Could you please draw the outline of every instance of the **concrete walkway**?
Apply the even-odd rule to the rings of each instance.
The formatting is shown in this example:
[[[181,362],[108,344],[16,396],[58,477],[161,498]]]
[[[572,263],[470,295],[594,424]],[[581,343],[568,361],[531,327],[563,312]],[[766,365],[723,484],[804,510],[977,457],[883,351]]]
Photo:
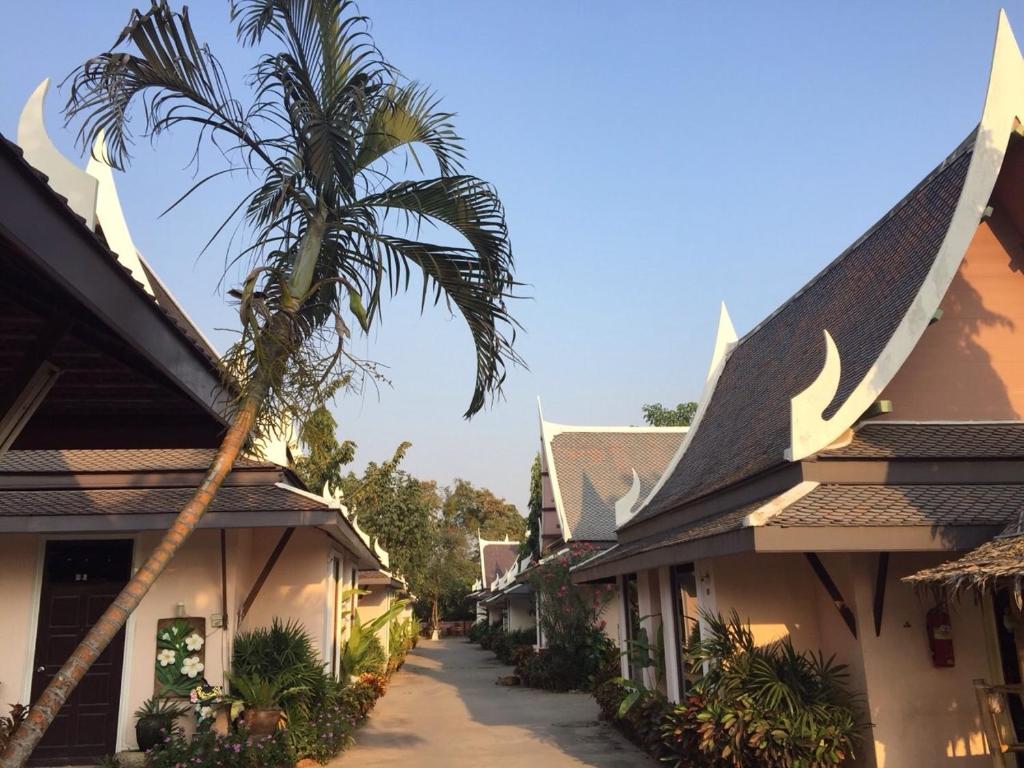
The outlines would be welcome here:
[[[425,768],[554,768],[590,766],[594,768],[654,768],[658,764],[648,759],[607,724],[598,720],[598,709],[591,695],[554,693],[495,685],[496,678],[512,671],[495,660],[492,654],[463,639],[448,639],[435,642],[425,641],[408,657],[405,667],[394,676],[387,694],[379,701],[368,722],[355,734],[356,745],[329,764],[336,767],[381,768],[395,766]]]

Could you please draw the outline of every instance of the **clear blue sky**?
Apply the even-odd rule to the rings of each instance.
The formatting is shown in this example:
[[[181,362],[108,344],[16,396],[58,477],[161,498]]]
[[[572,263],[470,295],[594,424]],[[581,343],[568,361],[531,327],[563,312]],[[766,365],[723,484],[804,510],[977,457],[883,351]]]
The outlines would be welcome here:
[[[364,1],[379,45],[406,75],[432,84],[444,97],[468,143],[471,172],[495,182],[507,206],[519,276],[532,287],[516,312],[526,328],[519,347],[531,370],[511,370],[504,400],[467,423],[460,418],[471,391],[474,354],[461,323],[436,310],[420,317],[415,294],[395,301],[363,351],[388,365],[393,387],[342,400],[338,408],[342,436],[359,443],[357,465],[387,457],[402,439],[414,443],[406,466],[417,475],[444,483],[459,475],[526,506],[529,463],[539,444],[535,397],[541,395],[547,419],[569,423],[640,424],[642,402],[697,399],[706,370],[720,300],[726,300],[741,335],[784,300],[878,218],[964,138],[980,114],[998,6],[994,2],[816,3],[564,2]],[[223,245],[196,262],[200,248],[239,188],[216,188],[161,220],[156,215],[191,183],[185,142],[162,139],[155,149],[140,143],[135,164],[118,182],[137,244],[195,319],[224,349],[232,316],[215,287],[223,267]],[[0,130],[12,138],[22,102],[43,77],[63,78],[76,64],[113,43],[133,4],[119,0],[85,3],[40,1],[8,4],[0,37]],[[193,23],[239,80],[253,54],[235,45],[225,2],[192,3]],[[50,93],[50,132],[60,147],[73,151],[73,135],[60,129],[60,94]],[[1024,2],[1010,2],[1008,16],[1024,38]]]

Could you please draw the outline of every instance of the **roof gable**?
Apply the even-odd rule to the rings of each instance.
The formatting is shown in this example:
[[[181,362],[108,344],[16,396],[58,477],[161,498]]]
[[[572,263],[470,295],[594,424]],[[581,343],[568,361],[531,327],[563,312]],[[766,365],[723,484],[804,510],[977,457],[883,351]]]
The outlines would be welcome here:
[[[484,588],[488,589],[493,582],[508,571],[516,562],[520,546],[518,542],[503,541],[488,541],[481,539],[479,545],[481,564],[481,572]]]
[[[831,415],[867,373],[890,338],[925,279],[947,231],[970,165],[972,143],[966,142],[866,234],[767,319],[740,340],[731,351],[682,461],[638,518],[649,518],[698,496],[711,492],[783,463],[790,443],[790,401],[814,382],[826,361],[822,331],[827,328],[842,356],[842,369],[837,392],[824,417]]]
[[[624,500],[627,515],[650,494],[683,441],[687,428],[643,427],[576,427],[542,422],[544,446],[557,510],[562,523],[562,534],[566,540],[595,541],[614,541],[616,536],[616,507]]]

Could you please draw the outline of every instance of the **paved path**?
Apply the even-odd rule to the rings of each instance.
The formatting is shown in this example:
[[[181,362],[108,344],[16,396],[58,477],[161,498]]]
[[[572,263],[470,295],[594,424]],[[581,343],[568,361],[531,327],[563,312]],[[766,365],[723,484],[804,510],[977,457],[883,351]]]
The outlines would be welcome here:
[[[461,638],[422,642],[393,679],[386,695],[379,701],[368,722],[356,734],[356,745],[329,765],[335,767],[382,768],[415,766],[419,768],[561,768],[589,766],[595,768],[654,768],[657,764],[644,756],[607,724],[598,720],[598,709],[592,697],[586,694],[563,694],[494,685],[496,677],[511,673],[487,652]]]

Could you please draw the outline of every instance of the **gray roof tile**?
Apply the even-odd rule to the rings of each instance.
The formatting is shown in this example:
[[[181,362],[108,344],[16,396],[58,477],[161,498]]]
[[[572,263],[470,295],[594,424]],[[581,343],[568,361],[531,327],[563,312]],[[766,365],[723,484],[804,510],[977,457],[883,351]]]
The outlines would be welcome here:
[[[135,514],[177,514],[193,495],[194,488],[170,488],[90,489],[7,491],[0,492],[0,517],[73,516]],[[311,511],[324,510],[326,503],[272,485],[264,486],[224,486],[219,490],[210,507],[210,512],[250,512]]]
[[[551,439],[551,452],[562,505],[569,531],[563,532],[569,538],[585,541],[615,541],[615,505],[632,487],[634,469],[640,479],[641,489],[638,504],[650,494],[683,440],[685,433],[678,429],[608,430],[597,431],[568,429],[555,433]]]
[[[516,542],[485,542],[482,548],[483,567],[487,582],[484,587],[489,587],[492,581],[503,574],[516,562],[520,544]]]
[[[865,424],[856,431],[850,444],[819,453],[821,459],[965,459],[1024,458],[1024,423],[1011,422],[1001,423],[892,423],[880,422]]]
[[[790,443],[790,399],[814,381],[823,366],[825,352],[823,330],[831,332],[842,358],[842,373],[836,397],[824,416],[832,414],[865,376],[900,323],[934,261],[960,195],[972,154],[973,134],[957,150],[863,236],[774,313],[742,339],[731,353],[684,457],[655,498],[635,519],[650,518],[783,463],[784,452]]]
[[[961,485],[939,484],[917,485],[853,485],[823,484],[785,509],[766,523],[771,526],[795,527],[916,526],[1002,525],[1016,518],[1024,504],[1024,484],[987,484]]]
[[[0,473],[118,473],[172,471],[206,471],[215,456],[215,449],[98,449],[54,450],[10,450],[0,458]],[[235,463],[235,468],[277,468],[276,464],[239,456]]]

